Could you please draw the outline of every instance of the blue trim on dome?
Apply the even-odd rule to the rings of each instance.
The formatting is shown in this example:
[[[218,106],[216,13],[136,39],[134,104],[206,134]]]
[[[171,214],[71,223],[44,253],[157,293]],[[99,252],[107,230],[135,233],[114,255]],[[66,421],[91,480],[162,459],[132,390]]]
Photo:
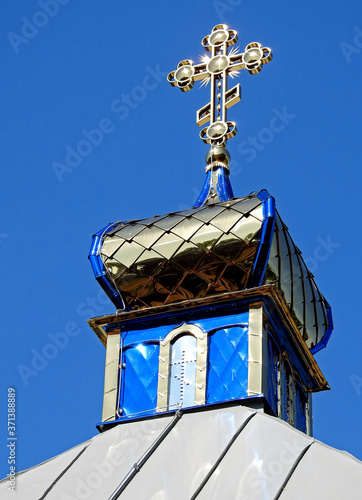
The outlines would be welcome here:
[[[324,299],[326,304],[327,310],[328,321],[329,325],[325,333],[320,342],[317,343],[310,351],[313,355],[322,349],[326,347],[328,343],[332,333],[334,329],[333,319],[332,314],[331,307],[328,302]]]
[[[101,258],[100,253],[103,237],[110,229],[114,228],[115,224],[109,224],[94,235],[88,258],[89,258],[96,279],[111,301],[116,307],[118,309],[126,310],[126,305],[121,296],[108,277]]]
[[[230,181],[229,176],[224,167],[218,167],[216,171],[217,177],[216,193],[217,193],[220,202],[231,200],[234,196],[231,185]],[[202,190],[194,206],[195,207],[199,207],[203,205],[208,201],[208,197],[210,193],[214,190],[214,186],[212,184],[212,170],[210,169],[207,173],[206,179]]]
[[[252,271],[251,272],[248,283],[247,288],[258,287],[262,285],[267,267],[275,226],[275,199],[264,189],[254,194],[260,199],[262,203],[264,219],[262,223],[260,239]]]

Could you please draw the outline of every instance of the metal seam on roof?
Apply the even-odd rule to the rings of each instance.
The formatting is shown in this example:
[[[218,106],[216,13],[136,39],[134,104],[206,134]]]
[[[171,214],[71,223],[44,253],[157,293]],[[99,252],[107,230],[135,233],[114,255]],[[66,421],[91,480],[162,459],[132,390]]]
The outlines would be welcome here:
[[[193,495],[190,500],[196,499],[199,494],[202,490],[213,474],[235,441],[250,421],[257,413],[256,411],[250,415],[243,423],[236,432],[230,440],[225,448],[208,473],[202,482]]]
[[[183,414],[179,409],[175,414],[173,418],[154,442],[138,461],[134,465],[133,467],[124,478],[116,489],[109,498],[109,500],[114,500],[118,499],[128,485],[143,466],[152,455],[157,448],[179,421]]]
[[[83,448],[78,454],[68,465],[57,477],[52,483],[46,490],[43,495],[39,498],[39,500],[43,500],[53,488],[55,485],[73,465],[80,457],[86,450],[91,443],[89,441],[88,445]]]
[[[273,500],[278,500],[281,496],[285,489],[289,481],[296,469],[307,452],[314,443],[314,439],[310,444],[306,446],[306,447],[300,454],[291,468],[285,480],[282,484],[278,492],[274,498]]]

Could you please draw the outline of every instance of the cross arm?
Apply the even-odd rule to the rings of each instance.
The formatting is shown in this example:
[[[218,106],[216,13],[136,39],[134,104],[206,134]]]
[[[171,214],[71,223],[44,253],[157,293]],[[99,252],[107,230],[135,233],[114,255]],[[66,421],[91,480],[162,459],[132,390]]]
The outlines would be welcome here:
[[[245,51],[240,54],[237,53],[229,56],[230,60],[229,71],[237,71],[243,69],[247,69],[250,74],[258,74],[261,70],[263,65],[271,61],[273,56],[271,49],[267,47],[263,47],[260,43],[256,42],[252,42],[246,46]]]
[[[206,70],[206,63],[204,62],[194,65],[191,60],[183,60],[178,64],[177,69],[169,73],[167,77],[168,82],[173,86],[180,88],[181,91],[185,92],[191,90],[194,84],[194,81],[200,80],[206,77],[209,74]]]

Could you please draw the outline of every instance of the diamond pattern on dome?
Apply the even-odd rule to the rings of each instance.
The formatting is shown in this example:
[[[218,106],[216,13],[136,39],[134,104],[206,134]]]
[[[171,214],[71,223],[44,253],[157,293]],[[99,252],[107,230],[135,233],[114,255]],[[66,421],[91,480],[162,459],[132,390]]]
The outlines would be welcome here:
[[[275,230],[268,263],[263,284],[273,284],[277,285],[281,292],[298,329],[306,342],[308,348],[313,348],[317,343],[321,341],[329,326],[326,301],[319,291],[315,283],[312,275],[307,268],[301,256],[300,250],[296,246],[290,236],[286,226],[277,213],[276,220]]]
[[[155,251],[156,251],[165,258],[170,259],[184,241],[183,239],[177,236],[172,233],[164,233],[158,241],[157,241],[153,247]]]
[[[140,231],[144,229],[143,225],[131,223],[130,225],[123,224],[122,236],[118,235],[128,241],[132,241],[133,237],[137,235]]]
[[[150,278],[155,274],[160,266],[165,262],[165,258],[158,253],[153,250],[145,250],[142,254],[137,260],[129,269],[134,272],[140,276]]]
[[[183,216],[177,216],[173,214],[171,214],[167,217],[163,218],[163,219],[156,222],[155,225],[159,228],[165,230],[163,231],[168,231],[171,229],[182,220],[183,220]]]
[[[205,210],[201,210],[196,214],[195,215],[196,218],[208,224],[211,220],[222,212],[224,212],[225,208],[221,206],[217,205],[206,205]]]
[[[219,230],[210,224],[206,225],[206,224],[199,229],[193,237],[192,240],[193,243],[206,252],[209,252],[220,237],[223,233]]]
[[[236,223],[234,227],[231,230],[232,233],[240,238],[246,242],[248,242],[252,240],[257,232],[260,228],[261,222],[253,217],[244,217]]]
[[[262,205],[260,200],[255,196],[228,201],[147,219],[120,223],[103,237],[101,252],[102,261],[114,284],[131,309],[150,307],[238,290],[245,288],[255,257],[262,221],[252,215],[260,216]]]
[[[215,217],[212,221],[212,225],[224,232],[228,232],[240,219],[240,212],[232,210],[225,210]]]
[[[121,244],[125,242],[126,240],[122,239],[124,238],[114,237],[109,243],[107,246],[107,248],[102,251],[104,257],[112,257],[113,254],[120,248]]]
[[[202,257],[205,253],[202,248],[199,247],[190,241],[191,242],[184,242],[183,244],[177,251],[174,255],[172,260],[182,268],[186,270],[191,272],[195,268]]]
[[[227,263],[232,262],[240,252],[240,239],[234,235],[229,233],[230,234],[224,234],[216,243],[213,248],[213,254],[219,257]]]
[[[194,218],[185,218],[174,227],[172,229],[172,233],[173,233],[187,241],[191,238],[196,231],[203,225],[203,222],[195,220]]]
[[[234,209],[241,212],[241,213],[245,214],[251,211],[257,207],[260,206],[261,208],[261,205],[260,200],[256,197],[252,197],[254,198],[250,198],[245,201],[244,200],[236,202],[237,203],[233,204],[233,209]]]
[[[113,255],[112,258],[117,261],[126,266],[126,267],[130,267],[134,261],[136,261],[145,249],[144,247],[134,242],[130,242],[126,241],[120,247]],[[102,252],[103,254],[103,247]]]
[[[133,238],[133,242],[134,241],[147,249],[150,249],[155,242],[164,234],[164,230],[154,227],[152,229],[149,227],[145,227],[142,231]]]

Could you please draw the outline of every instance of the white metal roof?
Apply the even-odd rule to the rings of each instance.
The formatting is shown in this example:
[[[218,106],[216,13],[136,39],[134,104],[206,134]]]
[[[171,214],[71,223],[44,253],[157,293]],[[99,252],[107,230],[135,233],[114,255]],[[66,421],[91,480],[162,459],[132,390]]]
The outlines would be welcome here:
[[[46,462],[17,475],[17,499],[36,500],[113,499],[117,498],[137,500],[211,500],[215,499],[260,500],[278,499],[285,500],[360,499],[362,488],[362,463],[347,453],[333,449],[307,436],[274,417],[240,406],[222,407],[121,424],[66,452]],[[0,498],[12,500],[14,493],[7,491],[7,480],[0,482]]]

